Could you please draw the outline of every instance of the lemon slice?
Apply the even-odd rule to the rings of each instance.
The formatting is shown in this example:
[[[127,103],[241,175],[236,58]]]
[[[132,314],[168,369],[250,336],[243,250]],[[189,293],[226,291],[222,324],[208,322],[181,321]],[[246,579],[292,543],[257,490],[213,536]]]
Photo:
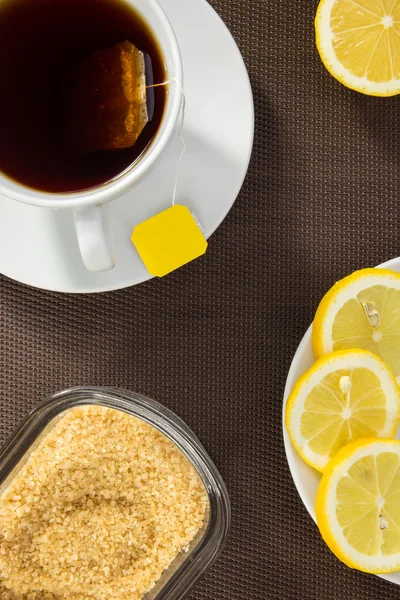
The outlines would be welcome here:
[[[356,272],[335,284],[323,298],[317,310],[313,323],[312,340],[315,356],[319,357],[335,350],[350,348],[359,348],[369,350],[383,359],[400,382],[400,277],[398,273],[383,269],[365,269]]]
[[[319,360],[297,382],[288,400],[286,412],[286,424],[289,436],[297,451],[306,462],[315,468],[322,471],[330,460],[342,447],[355,440],[365,437],[377,437],[386,438],[395,436],[400,409],[400,390],[392,374],[383,362],[372,353],[360,350],[346,350],[328,355]]]
[[[333,76],[347,87],[366,94],[380,96],[390,96],[400,93],[400,0],[321,0],[315,21],[317,47],[324,65]]]
[[[318,490],[316,502],[316,512],[317,522],[323,539],[338,558],[350,567],[371,573],[390,573],[400,569],[400,441],[371,439],[373,440],[359,440],[343,448],[329,464],[324,473]]]

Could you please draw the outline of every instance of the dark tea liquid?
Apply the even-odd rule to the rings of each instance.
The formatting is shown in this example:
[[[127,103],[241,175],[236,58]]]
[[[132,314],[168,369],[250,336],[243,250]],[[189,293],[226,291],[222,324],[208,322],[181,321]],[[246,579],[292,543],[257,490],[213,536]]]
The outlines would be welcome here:
[[[151,141],[160,126],[165,106],[166,93],[164,87],[154,88],[155,106],[153,119],[145,127],[134,147],[122,150],[97,152],[79,159],[69,150],[63,125],[65,100],[63,86],[66,74],[83,58],[100,49],[128,40],[151,57],[155,83],[163,82],[166,77],[164,60],[156,39],[138,13],[122,0],[0,0],[0,172],[21,184],[37,190],[49,192],[68,192],[86,189],[104,183],[122,172],[140,156]]]

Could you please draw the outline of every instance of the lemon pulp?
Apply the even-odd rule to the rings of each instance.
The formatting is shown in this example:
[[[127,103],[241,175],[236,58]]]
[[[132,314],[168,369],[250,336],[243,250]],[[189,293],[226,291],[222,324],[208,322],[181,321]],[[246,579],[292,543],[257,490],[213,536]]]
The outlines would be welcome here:
[[[356,297],[349,300],[339,309],[333,324],[332,333],[333,349],[336,350],[356,347],[370,351],[382,358],[395,375],[399,376],[400,354],[400,290],[377,285],[362,290]]]
[[[361,437],[376,436],[385,426],[387,417],[386,402],[386,396],[380,384],[379,378],[370,370],[362,367],[350,371],[342,369],[326,375],[319,384],[312,389],[305,402],[304,409],[300,422],[302,436],[308,442],[308,446],[313,452],[330,458],[334,456],[338,450],[352,441]]]
[[[400,460],[397,454],[389,452],[383,452],[376,456],[371,455],[361,458],[351,466],[346,475],[338,484],[336,496],[337,500],[336,517],[345,537],[349,543],[356,551],[368,556],[400,554]]]
[[[335,2],[331,14],[331,28],[333,35],[333,49],[338,59],[344,67],[357,77],[365,77],[370,81],[380,83],[389,81],[400,77],[400,2],[396,0],[340,0]]]

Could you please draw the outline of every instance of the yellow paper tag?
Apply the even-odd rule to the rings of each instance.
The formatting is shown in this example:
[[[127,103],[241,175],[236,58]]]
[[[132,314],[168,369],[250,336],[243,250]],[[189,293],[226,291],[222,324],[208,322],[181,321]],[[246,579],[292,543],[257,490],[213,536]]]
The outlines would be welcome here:
[[[150,274],[155,276],[162,277],[184,265],[205,253],[208,245],[204,236],[192,214],[186,206],[175,205],[134,227],[131,239]]]

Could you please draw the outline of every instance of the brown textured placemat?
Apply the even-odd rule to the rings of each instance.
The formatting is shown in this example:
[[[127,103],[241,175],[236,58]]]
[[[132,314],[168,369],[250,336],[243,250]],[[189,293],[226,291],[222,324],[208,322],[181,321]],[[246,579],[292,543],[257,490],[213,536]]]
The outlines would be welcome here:
[[[290,361],[321,295],[335,280],[354,269],[375,264],[400,254],[399,163],[400,115],[399,99],[373,99],[348,91],[330,77],[321,64],[314,45],[313,20],[317,2],[301,0],[213,0],[213,5],[229,26],[242,51],[251,76],[256,105],[256,131],[254,153],[246,183],[232,212],[212,239],[207,256],[163,280],[155,280],[135,288],[97,296],[67,296],[30,289],[1,277],[0,282],[0,442],[4,441],[25,413],[45,396],[66,386],[85,384],[121,386],[150,395],[176,411],[195,430],[220,469],[230,491],[233,513],[230,539],[223,557],[190,596],[196,600],[319,600],[398,599],[400,589],[377,578],[350,571],[331,556],[297,495],[286,465],[281,432],[281,412],[284,383]]]

